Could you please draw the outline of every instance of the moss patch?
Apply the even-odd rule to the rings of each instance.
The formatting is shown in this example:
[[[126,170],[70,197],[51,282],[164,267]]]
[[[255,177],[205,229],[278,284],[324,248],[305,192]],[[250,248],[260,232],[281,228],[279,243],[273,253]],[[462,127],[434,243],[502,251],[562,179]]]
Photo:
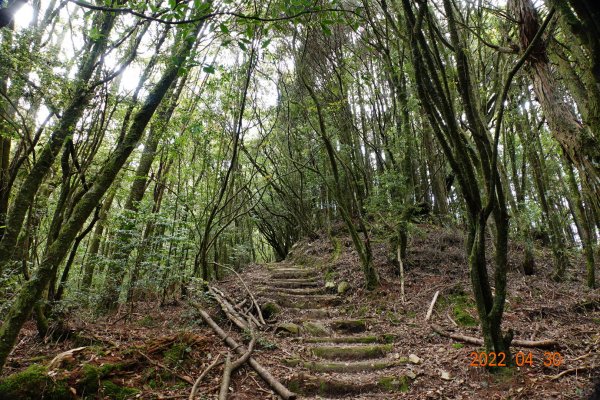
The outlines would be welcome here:
[[[102,391],[104,395],[111,399],[116,400],[125,400],[130,399],[136,396],[139,392],[139,390],[132,388],[120,386],[110,381],[103,381],[102,384]]]
[[[478,326],[478,320],[472,316],[471,311],[475,309],[475,304],[468,294],[461,289],[455,289],[452,293],[445,298],[442,303],[451,306],[453,317],[457,324],[461,326]]]
[[[388,344],[384,345],[358,346],[349,347],[329,346],[315,347],[311,350],[314,355],[321,358],[332,360],[358,360],[376,358],[385,356],[392,348],[392,344]]]
[[[178,366],[184,364],[186,360],[188,360],[191,349],[187,343],[179,342],[175,342],[169,349],[164,352],[164,359],[167,365],[172,366]]]
[[[408,392],[409,388],[409,378],[403,375],[396,377],[392,376],[388,376],[380,378],[377,384],[384,389],[390,391]]]
[[[23,371],[9,376],[0,382],[0,400],[12,400],[16,399],[23,400],[69,400],[73,398],[68,386],[64,381],[56,381],[47,374],[47,368],[38,364],[34,364]]]
[[[102,380],[107,377],[110,373],[121,369],[120,364],[107,364],[101,365],[85,364],[82,369],[82,377],[78,385],[78,392],[84,395],[95,394],[100,390]]]
[[[333,247],[331,258],[329,261],[331,263],[335,262],[340,257],[341,253],[342,246],[340,241],[339,238],[331,236],[331,240]]]

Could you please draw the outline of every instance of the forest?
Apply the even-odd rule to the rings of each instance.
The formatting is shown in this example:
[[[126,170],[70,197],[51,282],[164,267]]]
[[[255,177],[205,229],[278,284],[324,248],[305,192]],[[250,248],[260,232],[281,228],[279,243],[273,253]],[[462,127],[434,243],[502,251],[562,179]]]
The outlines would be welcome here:
[[[600,399],[600,292],[597,271],[600,252],[600,4],[596,0],[0,0],[0,400],[129,399]]]

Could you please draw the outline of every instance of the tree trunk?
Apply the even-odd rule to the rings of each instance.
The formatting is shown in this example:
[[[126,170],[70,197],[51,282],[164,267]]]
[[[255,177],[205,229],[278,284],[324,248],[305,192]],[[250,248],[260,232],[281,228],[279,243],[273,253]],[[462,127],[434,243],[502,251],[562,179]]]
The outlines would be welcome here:
[[[97,174],[90,188],[83,196],[74,209],[70,217],[62,226],[59,236],[49,248],[44,256],[40,266],[32,278],[21,288],[0,329],[0,368],[3,367],[21,329],[56,269],[66,255],[78,232],[110,186],[133,150],[137,147],[139,141],[150,119],[161,102],[169,88],[178,75],[179,71],[190,52],[195,40],[182,40],[173,56],[169,58],[169,62],[160,79],[149,93],[144,103],[134,116],[128,132],[123,141],[117,146],[104,165]],[[192,37],[196,38],[202,23],[198,23]]]

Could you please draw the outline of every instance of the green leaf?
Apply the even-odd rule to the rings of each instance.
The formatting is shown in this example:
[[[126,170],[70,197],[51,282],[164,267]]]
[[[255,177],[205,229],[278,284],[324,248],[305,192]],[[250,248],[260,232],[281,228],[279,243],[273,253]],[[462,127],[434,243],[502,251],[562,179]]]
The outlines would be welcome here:
[[[214,74],[215,72],[215,67],[212,65],[208,65],[210,66],[205,66],[203,69],[204,72],[210,74]]]
[[[327,36],[331,36],[332,34],[332,32],[330,28],[326,24],[322,23],[321,22],[321,27],[323,31],[323,33]]]
[[[269,38],[269,39],[264,40],[261,45],[261,49],[262,47],[263,49],[268,47],[271,42],[272,39]]]
[[[248,50],[247,49],[246,45],[242,42],[237,42],[237,43],[241,50],[242,49],[244,51]]]
[[[221,23],[219,27],[220,27],[221,32],[225,34],[229,34],[229,30],[227,26],[223,23]]]
[[[92,27],[88,35],[91,40],[94,41],[95,41],[101,38],[102,34],[100,32],[97,27]]]

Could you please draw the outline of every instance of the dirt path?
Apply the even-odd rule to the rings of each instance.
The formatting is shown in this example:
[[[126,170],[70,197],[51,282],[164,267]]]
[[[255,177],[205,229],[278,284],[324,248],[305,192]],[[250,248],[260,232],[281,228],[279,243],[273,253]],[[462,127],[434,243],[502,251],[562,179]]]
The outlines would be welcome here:
[[[282,322],[275,328],[279,338],[286,343],[281,346],[289,349],[289,356],[279,361],[283,368],[289,368],[290,373],[285,383],[290,389],[305,398],[320,397],[380,398],[389,398],[390,392],[406,392],[416,375],[412,367],[420,362],[419,358],[396,347],[394,336],[378,329],[376,322],[365,319],[355,319],[348,315],[348,308],[342,305],[342,296],[325,293],[323,279],[318,269],[285,264],[268,265],[269,277],[264,283],[260,292],[263,302],[272,302],[281,307],[280,314],[289,322]]]

